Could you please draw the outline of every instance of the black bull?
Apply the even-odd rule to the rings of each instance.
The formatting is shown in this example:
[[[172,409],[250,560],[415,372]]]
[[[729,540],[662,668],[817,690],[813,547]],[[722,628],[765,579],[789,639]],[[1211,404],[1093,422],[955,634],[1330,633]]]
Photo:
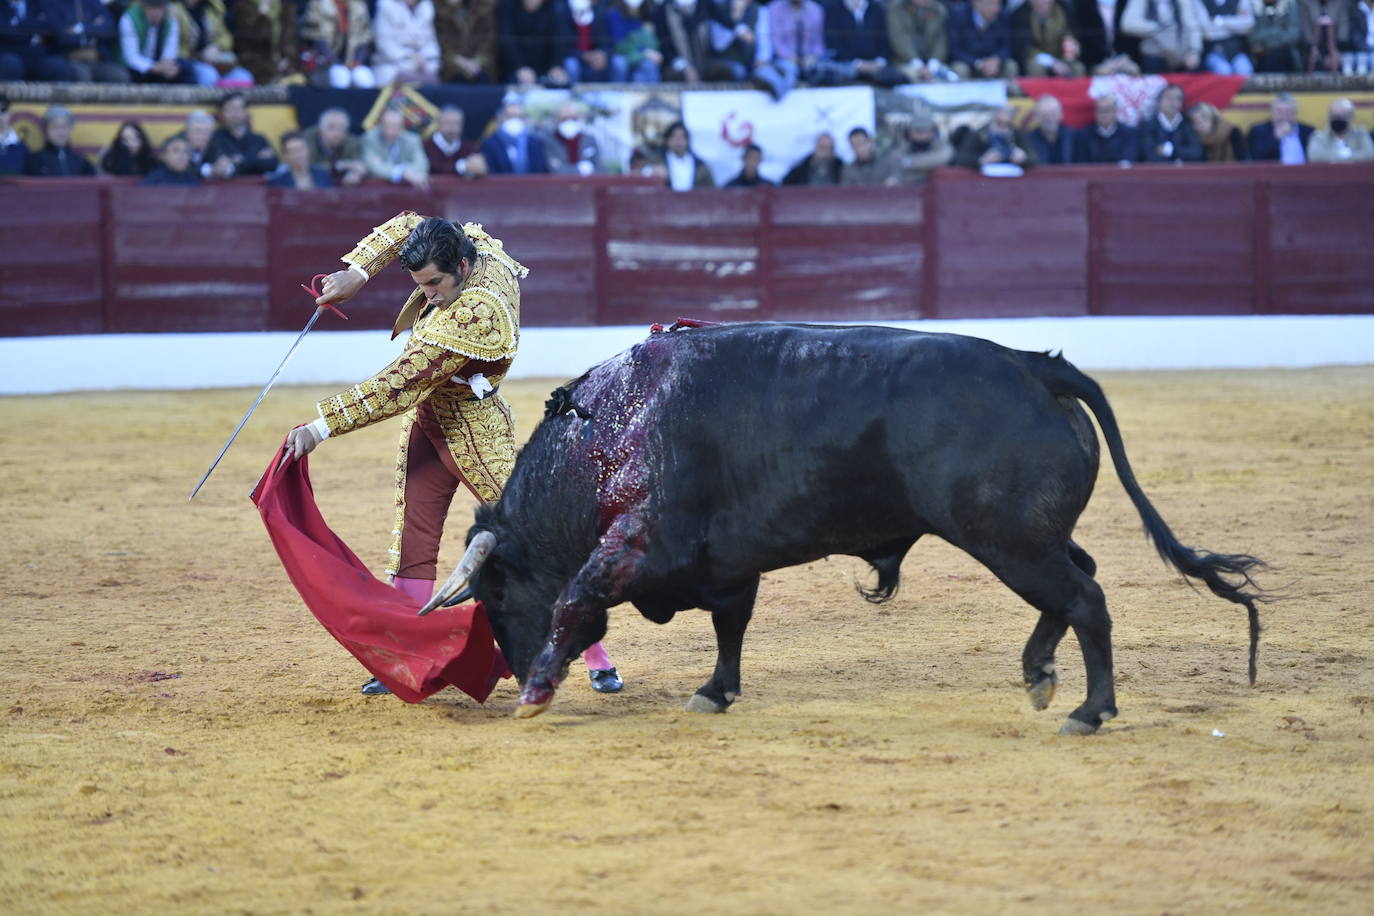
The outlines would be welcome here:
[[[932,533],[967,552],[1041,613],[1022,657],[1026,688],[1035,707],[1043,710],[1055,692],[1055,650],[1070,626],[1080,643],[1087,674],[1087,697],[1063,725],[1066,733],[1090,733],[1116,714],[1110,620],[1092,558],[1070,538],[1095,484],[1099,458],[1098,440],[1083,405],[1096,417],[1121,482],[1163,560],[1249,612],[1251,682],[1258,637],[1254,556],[1204,553],[1181,545],[1135,481],[1112,410],[1097,384],[1059,356],[1012,350],[981,339],[874,327],[832,327],[754,323],[658,333],[554,392],[546,417],[523,448],[500,502],[481,508],[468,538],[490,531],[496,545],[471,582],[488,613],[499,644],[523,686],[518,715],[533,715],[547,707],[568,661],[605,634],[608,608],[627,600],[656,623],[694,606],[711,612],[719,646],[715,672],[687,704],[695,711],[724,711],[740,693],[740,652],[762,572],[842,553],[862,557],[879,577],[864,597],[881,602],[896,590],[901,560],[919,537]]]

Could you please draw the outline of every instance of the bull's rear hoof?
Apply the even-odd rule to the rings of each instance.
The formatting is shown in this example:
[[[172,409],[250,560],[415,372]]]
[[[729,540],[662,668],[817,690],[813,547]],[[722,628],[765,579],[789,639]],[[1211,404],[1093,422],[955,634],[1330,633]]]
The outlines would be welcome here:
[[[552,701],[546,701],[541,703],[522,703],[517,706],[514,713],[515,718],[524,719],[535,717],[545,711],[549,706]]]
[[[704,695],[697,693],[690,698],[685,707],[687,711],[698,713],[723,713],[728,709],[728,705],[718,704]]]
[[[1078,736],[1087,736],[1095,734],[1099,728],[1097,727],[1073,718],[1067,718],[1058,733],[1059,735]]]
[[[1026,688],[1027,694],[1033,708],[1038,711],[1046,709],[1050,704],[1056,692],[1056,684],[1054,678],[1045,678]]]

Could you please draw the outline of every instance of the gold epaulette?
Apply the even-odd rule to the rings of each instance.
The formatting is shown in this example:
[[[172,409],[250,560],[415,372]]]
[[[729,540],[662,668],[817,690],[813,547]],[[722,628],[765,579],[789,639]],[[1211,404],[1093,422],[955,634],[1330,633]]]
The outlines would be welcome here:
[[[513,358],[518,347],[519,333],[519,289],[515,274],[502,261],[483,251],[458,298],[451,306],[429,313],[414,324],[413,336],[416,340],[479,360],[490,361]],[[525,270],[511,261],[519,271]]]
[[[423,221],[424,217],[410,211],[404,211],[382,225],[374,228],[371,233],[357,244],[353,251],[341,258],[344,263],[364,270],[370,277],[374,277],[397,257],[413,230]]]

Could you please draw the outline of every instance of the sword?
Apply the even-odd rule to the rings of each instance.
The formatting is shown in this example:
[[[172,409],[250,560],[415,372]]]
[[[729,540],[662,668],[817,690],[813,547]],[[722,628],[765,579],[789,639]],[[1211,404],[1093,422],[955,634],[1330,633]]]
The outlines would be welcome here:
[[[347,316],[331,303],[318,306],[253,403],[238,424],[188,498],[192,501],[213,472],[251,416],[263,400],[307,334],[326,310],[334,312],[347,321]],[[301,288],[311,296],[313,300],[318,298],[320,294],[315,288],[315,284],[327,275],[321,274],[312,278],[312,285],[308,287],[301,283]]]

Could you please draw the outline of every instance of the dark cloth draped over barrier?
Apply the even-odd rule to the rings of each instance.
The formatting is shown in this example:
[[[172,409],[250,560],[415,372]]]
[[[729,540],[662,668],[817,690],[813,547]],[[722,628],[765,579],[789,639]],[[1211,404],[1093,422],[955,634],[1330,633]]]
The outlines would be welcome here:
[[[483,703],[501,677],[509,676],[481,603],[438,609],[424,617],[418,617],[419,603],[376,578],[339,537],[330,530],[316,504],[305,458],[276,470],[282,454],[279,449],[251,495],[285,570],[309,609],[330,634],[370,672],[402,699],[413,704],[450,685]]]
[[[480,139],[485,128],[495,115],[507,88],[499,85],[436,85],[419,88],[420,93],[438,109],[452,104],[465,112],[464,137],[474,140]],[[349,113],[355,131],[359,130],[363,121],[377,100],[379,90],[359,89],[325,89],[309,86],[296,86],[288,89],[289,100],[296,110],[297,121],[302,128],[316,125],[323,110],[334,107],[342,108]]]

